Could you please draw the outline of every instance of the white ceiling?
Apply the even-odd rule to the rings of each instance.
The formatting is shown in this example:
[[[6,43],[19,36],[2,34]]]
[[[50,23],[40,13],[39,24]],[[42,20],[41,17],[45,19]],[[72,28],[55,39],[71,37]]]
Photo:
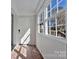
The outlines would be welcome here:
[[[15,10],[17,14],[32,14],[36,12],[36,10],[40,5],[41,4],[42,4],[44,0],[12,0],[11,3],[11,8]]]

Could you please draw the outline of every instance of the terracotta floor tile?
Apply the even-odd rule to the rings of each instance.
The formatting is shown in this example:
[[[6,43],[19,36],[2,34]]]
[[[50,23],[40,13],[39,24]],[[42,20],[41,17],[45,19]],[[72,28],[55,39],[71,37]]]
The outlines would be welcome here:
[[[11,53],[11,59],[43,59],[42,55],[40,53],[36,47],[35,46],[23,45],[17,45]]]

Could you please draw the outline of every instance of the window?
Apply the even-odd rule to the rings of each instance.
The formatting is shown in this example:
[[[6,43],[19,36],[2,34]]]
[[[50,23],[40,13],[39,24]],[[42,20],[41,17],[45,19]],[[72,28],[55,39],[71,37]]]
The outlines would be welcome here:
[[[56,29],[55,18],[52,18],[48,20],[48,34],[55,35],[56,35]]]
[[[38,25],[40,26],[38,26],[40,30],[39,31],[40,33],[44,33],[44,12],[42,12],[39,17],[39,21]]]
[[[50,17],[50,5],[49,3],[47,10],[48,8],[48,17]]]
[[[57,0],[51,0],[50,4],[51,2],[51,8],[55,7],[56,5],[57,7]]]
[[[51,0],[47,7],[45,8],[43,12],[41,12],[39,16],[40,16],[40,20],[39,25],[40,33],[45,33],[43,34],[49,35],[47,34],[53,35],[57,37],[57,36],[60,37],[66,38],[66,5],[67,1],[65,0]]]
[[[58,8],[57,21],[57,36],[66,37],[66,0],[61,0],[58,4]]]

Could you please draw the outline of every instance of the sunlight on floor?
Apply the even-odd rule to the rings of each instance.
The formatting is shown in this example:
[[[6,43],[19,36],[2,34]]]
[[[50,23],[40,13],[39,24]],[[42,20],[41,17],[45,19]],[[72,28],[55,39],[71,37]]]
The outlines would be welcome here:
[[[30,27],[22,38],[21,40],[21,44],[28,44],[30,40]]]

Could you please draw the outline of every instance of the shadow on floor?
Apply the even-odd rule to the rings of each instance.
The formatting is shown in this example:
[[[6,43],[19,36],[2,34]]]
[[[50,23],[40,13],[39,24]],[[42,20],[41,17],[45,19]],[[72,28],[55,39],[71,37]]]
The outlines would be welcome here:
[[[11,53],[11,59],[43,59],[43,57],[39,51],[36,46],[28,45],[17,45],[13,50]]]

